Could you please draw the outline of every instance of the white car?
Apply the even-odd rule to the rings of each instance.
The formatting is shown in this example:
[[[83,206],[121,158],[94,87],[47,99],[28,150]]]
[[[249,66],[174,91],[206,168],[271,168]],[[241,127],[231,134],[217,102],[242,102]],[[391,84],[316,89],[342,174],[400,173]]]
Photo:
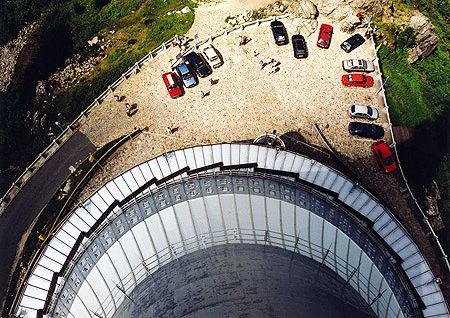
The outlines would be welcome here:
[[[220,57],[216,50],[212,45],[208,44],[204,45],[205,46],[200,47],[201,50],[205,56],[210,65],[214,68],[220,67],[223,63],[223,62]]]
[[[348,113],[351,118],[359,118],[372,120],[376,120],[379,116],[378,110],[375,107],[362,105],[353,104],[348,108]]]
[[[350,59],[342,61],[342,63],[343,69],[348,72],[373,72],[375,68],[374,69],[374,65],[371,61],[360,59]]]

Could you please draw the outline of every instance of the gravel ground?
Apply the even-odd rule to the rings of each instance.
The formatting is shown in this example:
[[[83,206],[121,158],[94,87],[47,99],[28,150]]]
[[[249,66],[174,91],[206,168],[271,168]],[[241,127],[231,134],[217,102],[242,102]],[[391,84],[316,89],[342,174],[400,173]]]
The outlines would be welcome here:
[[[385,175],[376,163],[370,150],[371,140],[351,137],[346,127],[350,121],[347,114],[349,103],[360,103],[378,107],[383,105],[380,97],[375,94],[380,84],[377,79],[373,88],[344,88],[341,83],[342,70],[341,61],[346,58],[357,58],[374,59],[374,53],[368,41],[348,55],[338,45],[350,35],[339,31],[339,25],[320,17],[318,23],[330,23],[335,26],[330,49],[326,50],[316,47],[318,30],[309,36],[304,32],[309,50],[309,58],[300,60],[294,58],[291,44],[279,47],[275,45],[269,26],[261,26],[219,37],[213,43],[223,57],[224,65],[214,70],[208,79],[201,79],[198,87],[187,89],[185,96],[174,100],[170,98],[161,78],[161,74],[170,70],[170,59],[179,54],[179,49],[171,48],[148,63],[138,74],[131,77],[117,88],[115,92],[91,113],[81,129],[95,145],[100,146],[131,131],[136,127],[148,127],[148,131],[121,147],[89,183],[82,195],[83,200],[106,182],[124,171],[165,152],[196,145],[254,139],[259,135],[276,129],[279,135],[289,132],[299,133],[302,139],[312,145],[323,148],[323,144],[313,127],[314,123],[321,124],[326,128],[323,133],[342,162],[361,178],[366,187],[383,198],[410,233],[414,233],[415,240],[428,257],[436,275],[441,277],[437,259],[429,240],[405,198],[399,176],[395,174]],[[209,2],[197,8],[194,24],[187,35],[191,37],[198,33],[200,40],[223,29],[225,17],[241,13],[244,9],[256,8],[271,2],[267,0],[225,0],[221,2]],[[259,62],[267,58],[272,58],[280,62],[280,71],[270,74],[270,66],[261,70]],[[379,109],[380,118],[375,122],[385,127],[385,139],[390,142],[385,109]],[[125,102],[136,103],[139,108],[137,113],[130,118],[126,116]],[[283,20],[290,36],[296,32],[295,20]],[[250,37],[251,41],[245,46],[238,46],[240,34]],[[119,103],[113,98],[114,94],[127,96],[125,101]],[[166,133],[166,127],[178,127],[173,136]],[[210,86],[209,78],[219,79],[218,85]],[[201,99],[201,91],[210,92],[209,96]],[[376,79],[378,73],[371,73]]]
[[[260,134],[276,129],[278,133],[297,132],[309,143],[321,145],[313,128],[314,123],[330,126],[323,132],[335,150],[355,160],[370,157],[370,141],[350,137],[347,131],[349,119],[346,111],[350,103],[377,105],[376,88],[344,88],[340,82],[343,72],[341,62],[343,58],[373,58],[373,53],[368,42],[350,54],[343,52],[338,45],[349,35],[336,30],[332,40],[331,48],[327,50],[316,48],[317,31],[307,38],[309,57],[303,60],[294,59],[291,45],[275,46],[269,26],[261,26],[217,38],[213,43],[223,57],[224,65],[214,70],[208,79],[201,79],[197,87],[186,90],[185,96],[174,100],[170,98],[161,79],[161,74],[170,70],[169,59],[179,54],[179,49],[171,48],[151,61],[137,74],[119,86],[113,94],[126,95],[126,101],[118,102],[111,96],[93,111],[81,129],[95,145],[100,146],[130,131],[135,127],[149,127],[149,134],[143,135],[123,149],[126,153],[119,154],[120,160],[115,160],[114,169],[106,174],[109,179],[124,170],[166,151],[198,144],[254,139]],[[208,11],[199,11],[193,29],[204,29],[210,18]],[[261,70],[260,61],[272,58],[280,62],[278,73],[270,73],[270,65]],[[126,116],[124,102],[137,103],[139,110],[132,118]],[[252,39],[246,46],[239,46],[239,37],[242,33]],[[297,28],[287,19],[285,24],[290,35]],[[166,127],[179,127],[173,136],[166,136]],[[376,122],[387,127],[385,115],[381,110],[382,117]],[[209,78],[220,80],[217,85],[210,86]],[[209,96],[201,99],[201,91],[210,92]],[[207,16],[206,22],[201,18]]]

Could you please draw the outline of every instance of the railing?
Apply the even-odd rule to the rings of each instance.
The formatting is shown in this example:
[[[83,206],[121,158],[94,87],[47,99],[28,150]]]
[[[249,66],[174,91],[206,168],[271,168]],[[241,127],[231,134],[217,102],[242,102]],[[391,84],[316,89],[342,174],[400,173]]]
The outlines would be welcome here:
[[[394,150],[400,172],[407,189],[416,206],[420,212],[424,222],[427,225],[428,229],[432,235],[441,254],[441,258],[445,263],[449,272],[450,272],[450,266],[449,261],[444,249],[430,223],[427,216],[418,203],[417,199],[414,195],[410,187],[402,168],[401,161],[397,150],[396,143],[392,128],[392,123],[390,118],[388,102],[387,103],[386,92],[383,83],[383,76],[381,68],[379,63],[379,59],[378,54],[376,48],[376,43],[373,34],[371,38],[372,42],[372,47],[375,53],[375,59],[374,61],[379,71],[379,78],[381,86],[378,93],[382,93],[382,97],[389,125],[389,131],[391,136],[392,142],[392,146]]]
[[[103,92],[70,124],[65,128],[61,134],[57,136],[47,148],[41,152],[38,156],[23,172],[12,184],[11,186],[0,200],[0,216],[2,215],[10,203],[22,188],[41,166],[72,136],[93,109],[104,101],[118,86],[132,75],[137,73],[144,64],[166,50],[171,47],[173,42],[178,39],[178,35],[176,35],[150,52],[136,63],[124,73]],[[199,42],[195,42],[194,47],[189,48],[188,50],[196,49],[198,46],[224,35],[226,36],[232,32],[237,31],[243,31],[244,29],[254,25],[259,26],[265,22],[271,21],[275,19],[282,19],[288,17],[288,14],[277,16],[272,16],[267,18],[251,21],[243,24],[237,25],[229,29],[225,29],[222,31],[210,36],[205,40]]]
[[[89,237],[85,237],[83,241],[63,272],[59,273],[62,280],[58,285],[56,290],[51,298],[49,307],[51,312],[53,310],[64,285],[74,268],[89,246],[103,231],[106,228],[113,223],[116,218],[130,207],[134,206],[139,201],[149,197],[157,195],[161,190],[179,183],[206,177],[212,177],[220,175],[243,176],[249,176],[267,179],[267,180],[278,181],[279,177],[257,172],[228,171],[224,172],[202,172],[201,177],[197,175],[188,176],[179,180],[169,180],[157,188],[149,191],[142,198],[133,200],[124,205],[117,211],[111,211],[105,220],[91,233]],[[161,251],[156,252],[157,255],[164,254],[156,259],[156,266],[148,259],[144,261],[146,272],[145,276],[149,275],[157,269],[175,258],[179,255],[188,254],[185,250],[186,243],[195,238],[189,238],[184,241],[173,244]],[[307,249],[303,250],[299,247],[308,247],[314,251],[324,255],[325,249],[313,243],[307,244],[302,244],[303,239],[284,233],[269,231],[271,234],[281,235],[279,247],[284,246],[285,249],[290,246],[294,246],[299,238],[300,245],[298,245],[299,253],[308,254]],[[259,235],[261,238],[266,237],[264,230],[236,229],[241,236],[239,239],[234,238],[234,240],[247,242],[249,244],[266,244],[267,242],[255,238]],[[307,187],[294,181],[283,180],[284,183],[297,187],[310,192],[324,200],[330,204],[341,209],[345,209],[327,196],[316,190]],[[396,273],[398,280],[410,297],[415,298],[413,287],[409,284],[405,273],[398,264],[391,269]],[[219,237],[214,232],[209,233],[204,233],[195,239],[203,244],[205,249],[218,243],[216,240]],[[369,236],[372,242],[375,242],[377,246],[381,246],[386,259],[393,255],[384,248],[384,244],[369,231],[364,234]],[[332,251],[327,251],[325,254],[335,255],[336,258],[348,265],[346,261],[333,253]],[[360,221],[349,212],[346,214],[357,223]],[[167,262],[160,262],[164,255],[169,255]],[[268,243],[272,246],[273,240],[276,236],[271,235]],[[362,277],[367,283],[371,285],[368,279],[358,273],[358,277]],[[203,236],[209,236],[210,240],[205,244]],[[230,232],[234,229],[227,229],[226,232]],[[246,240],[245,235],[251,237]],[[261,234],[254,234],[259,231]],[[340,262],[339,266],[344,267]],[[375,298],[377,295],[371,295]],[[202,236],[201,240],[197,239]],[[180,249],[179,253],[176,249]],[[193,244],[192,242],[186,245]],[[286,244],[288,242],[293,244]]]

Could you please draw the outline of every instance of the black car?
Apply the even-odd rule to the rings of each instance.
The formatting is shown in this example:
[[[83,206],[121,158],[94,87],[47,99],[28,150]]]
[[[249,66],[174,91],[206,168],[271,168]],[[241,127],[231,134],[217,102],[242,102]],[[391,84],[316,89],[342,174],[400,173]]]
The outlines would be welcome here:
[[[340,46],[344,51],[348,53],[358,47],[365,42],[365,41],[364,37],[357,33],[358,34],[355,34],[343,42]]]
[[[271,28],[275,41],[276,45],[284,45],[288,44],[288,35],[283,23],[277,20],[271,22]]]
[[[291,39],[293,47],[294,52],[294,56],[297,58],[307,58],[308,56],[308,52],[306,43],[305,38],[301,35],[293,35]]]
[[[350,122],[348,128],[350,134],[353,135],[362,137],[367,138],[375,139],[379,139],[383,138],[384,134],[384,128],[378,125],[365,123],[361,122]]]
[[[194,52],[190,52],[185,56],[185,60],[187,61],[189,65],[191,65],[198,75],[200,77],[206,77],[212,73],[212,71],[210,67],[200,55]]]

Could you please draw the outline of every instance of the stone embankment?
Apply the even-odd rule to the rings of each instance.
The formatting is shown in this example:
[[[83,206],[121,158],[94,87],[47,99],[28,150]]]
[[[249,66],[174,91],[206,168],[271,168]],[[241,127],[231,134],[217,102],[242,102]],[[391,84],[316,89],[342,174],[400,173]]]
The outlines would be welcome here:
[[[40,23],[37,21],[33,22],[33,23],[25,25],[23,29],[19,33],[16,38],[9,41],[4,46],[0,46],[0,68],[2,71],[0,78],[0,92],[6,92],[13,78],[14,72],[19,55],[28,42],[31,41],[33,33],[36,31]]]

